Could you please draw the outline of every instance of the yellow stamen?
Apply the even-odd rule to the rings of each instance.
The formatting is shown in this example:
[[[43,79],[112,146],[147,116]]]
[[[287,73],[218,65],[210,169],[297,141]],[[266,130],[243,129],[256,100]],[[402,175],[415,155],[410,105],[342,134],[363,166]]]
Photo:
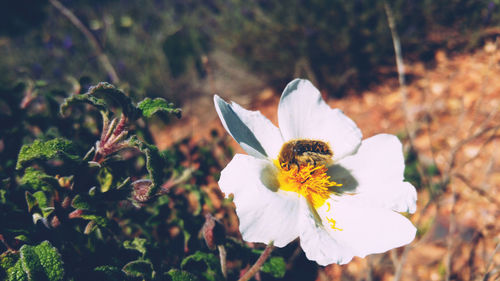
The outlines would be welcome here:
[[[336,221],[334,219],[326,217],[326,218],[331,225],[330,226],[332,229],[341,231],[344,229],[338,228],[336,226]]]
[[[284,165],[280,165],[279,161],[275,161],[276,166],[279,168],[278,178],[280,189],[287,191],[293,191],[304,197],[316,208],[322,206],[329,197],[333,191],[329,188],[342,186],[343,185],[330,180],[330,176],[326,175],[327,169],[325,165],[317,165],[317,166],[309,164],[305,165],[300,165],[300,168],[294,165],[288,168]]]

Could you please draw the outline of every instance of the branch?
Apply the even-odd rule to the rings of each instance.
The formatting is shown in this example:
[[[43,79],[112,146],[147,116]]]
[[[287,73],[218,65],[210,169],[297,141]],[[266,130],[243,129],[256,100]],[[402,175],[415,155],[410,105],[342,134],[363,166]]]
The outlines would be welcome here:
[[[473,185],[464,175],[457,173],[453,175],[458,179],[459,179],[468,187],[473,191],[477,193],[481,196],[488,200],[491,203],[498,205],[500,205],[500,200],[498,200],[493,197],[492,198],[488,192],[487,192],[482,188],[478,186]]]
[[[449,236],[448,234],[446,238],[447,250],[445,258],[445,280],[450,281],[452,270],[453,249],[454,245],[454,238],[456,230],[456,210],[457,194],[454,185],[450,185],[452,193],[452,198],[450,216],[450,221],[448,230]]]
[[[410,123],[407,103],[408,97],[408,92],[405,77],[405,68],[402,55],[400,39],[397,33],[395,21],[392,11],[388,3],[384,1],[384,6],[387,17],[388,23],[391,33],[394,49],[398,74],[398,79],[400,86],[400,90],[402,101],[401,107],[404,114],[405,127],[407,132],[411,148],[414,149],[415,130],[410,128]],[[394,280],[397,281],[401,279],[404,262],[405,263],[407,254],[410,249],[410,246],[405,246],[401,256],[398,260],[395,250],[391,251],[391,256],[395,269],[395,275]],[[421,178],[428,182],[427,178],[420,164],[417,153],[417,170]]]
[[[473,134],[457,143],[452,149],[452,150],[450,154],[450,164],[446,172],[449,178],[449,176],[456,163],[456,158],[458,153],[462,147],[478,138],[491,131],[495,131],[500,129],[500,125],[496,125],[496,126],[487,127],[483,126],[477,131]]]
[[[112,83],[119,83],[119,78],[116,72],[102,48],[99,43],[95,37],[76,16],[76,15],[67,8],[60,2],[57,0],[49,0],[51,4],[65,16],[69,19],[71,23],[81,31],[89,42],[97,54],[97,56],[102,66],[110,77]]]
[[[273,249],[273,241],[271,241],[266,247],[265,249],[254,265],[237,281],[246,281],[248,280],[256,274],[270,255]]]
[[[407,108],[407,101],[408,93],[406,85],[405,74],[405,66],[403,60],[400,40],[396,30],[395,21],[392,11],[390,7],[387,2],[384,2],[384,6],[387,17],[388,22],[391,33],[395,53],[396,63],[398,74],[398,80],[400,85],[401,91],[402,103],[402,107],[404,114],[406,127],[408,132],[413,146],[414,132],[410,132],[408,125],[409,125],[409,114]]]
[[[494,257],[496,254],[500,249],[500,243],[497,243],[497,245],[490,258],[489,259],[488,263],[486,266],[486,272],[482,279],[483,281],[487,281],[492,274],[494,274],[494,269],[492,269],[491,272],[489,268],[490,268],[494,261]]]

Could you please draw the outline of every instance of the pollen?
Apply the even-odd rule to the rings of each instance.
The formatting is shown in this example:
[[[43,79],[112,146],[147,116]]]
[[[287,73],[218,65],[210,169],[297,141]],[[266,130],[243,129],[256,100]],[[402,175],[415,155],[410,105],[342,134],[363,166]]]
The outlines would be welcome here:
[[[330,223],[330,227],[334,230],[338,230],[341,231],[344,229],[338,228],[336,226],[336,221],[334,219],[330,218],[327,217],[328,222]]]
[[[279,168],[278,179],[280,189],[287,191],[295,192],[304,197],[311,203],[314,208],[317,208],[323,205],[333,192],[332,188],[341,186],[343,185],[330,180],[330,176],[326,173],[328,169],[325,165],[315,165],[309,164],[297,166],[296,164],[287,169],[286,165],[280,165],[278,161],[275,161],[275,165]]]

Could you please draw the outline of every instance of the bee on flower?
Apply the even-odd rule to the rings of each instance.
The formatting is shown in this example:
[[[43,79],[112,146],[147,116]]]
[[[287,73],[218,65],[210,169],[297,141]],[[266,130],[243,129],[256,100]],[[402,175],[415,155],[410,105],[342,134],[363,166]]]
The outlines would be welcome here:
[[[235,103],[229,104],[216,95],[214,99],[216,109],[224,127],[249,155],[237,154],[220,174],[219,186],[227,197],[232,194],[240,224],[239,228],[244,241],[257,242],[283,247],[295,239],[300,237],[300,244],[307,257],[321,265],[348,263],[355,256],[364,257],[369,254],[380,253],[409,243],[415,238],[416,228],[400,212],[414,213],[416,209],[416,189],[409,183],[404,181],[403,173],[405,167],[401,142],[393,135],[381,134],[362,140],[361,132],[354,122],[337,109],[330,108],[321,97],[320,93],[308,80],[296,79],[288,84],[282,94],[278,109],[279,129],[258,111],[249,111]]]

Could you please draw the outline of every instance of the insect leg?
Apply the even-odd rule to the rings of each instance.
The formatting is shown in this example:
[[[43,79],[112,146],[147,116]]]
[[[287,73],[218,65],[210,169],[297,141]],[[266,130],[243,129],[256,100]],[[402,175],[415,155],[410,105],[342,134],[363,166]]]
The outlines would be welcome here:
[[[293,163],[294,164],[297,166],[297,171],[300,171],[300,166],[298,162],[298,161],[295,160]]]

